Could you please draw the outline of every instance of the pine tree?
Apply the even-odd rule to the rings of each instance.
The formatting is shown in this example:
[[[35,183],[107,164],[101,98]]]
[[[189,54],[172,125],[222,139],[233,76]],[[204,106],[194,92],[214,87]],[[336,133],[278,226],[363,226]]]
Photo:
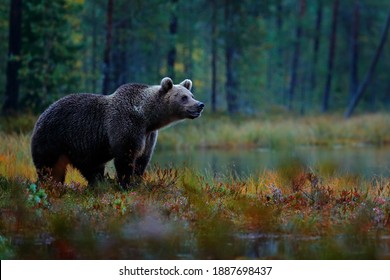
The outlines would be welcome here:
[[[71,22],[72,16],[72,12],[76,12],[76,6],[70,5],[69,1],[63,0],[54,1],[46,0],[25,0],[23,9],[22,38],[22,61],[21,78],[23,90],[22,104],[36,111],[40,111],[62,95],[72,91],[72,86],[77,85],[78,77],[81,71],[76,71],[77,66],[78,54],[80,46],[77,40],[77,30],[74,30]]]

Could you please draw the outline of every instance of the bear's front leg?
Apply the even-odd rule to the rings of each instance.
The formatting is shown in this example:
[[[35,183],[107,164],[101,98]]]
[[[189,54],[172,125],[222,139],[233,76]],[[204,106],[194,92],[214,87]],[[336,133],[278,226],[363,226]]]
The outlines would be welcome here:
[[[135,157],[123,156],[119,156],[114,158],[114,163],[120,185],[124,188],[129,188],[130,184],[130,180],[134,173],[135,167]]]
[[[158,130],[151,132],[146,138],[144,151],[142,155],[138,158],[136,159],[135,168],[135,174],[141,177],[144,173],[148,164],[149,164],[151,158],[155,147],[158,135]]]
[[[129,188],[132,182],[132,178],[135,172],[136,160],[138,157],[142,155],[145,147],[146,140],[145,134],[140,134],[136,135],[136,133],[131,131],[123,131],[120,138],[113,136],[110,142],[114,158],[114,163],[117,175],[120,185],[124,188]]]
[[[104,172],[105,166],[103,163],[102,165],[89,167],[78,167],[81,173],[85,178],[88,182],[89,185],[94,185],[99,181],[100,181],[104,179]]]

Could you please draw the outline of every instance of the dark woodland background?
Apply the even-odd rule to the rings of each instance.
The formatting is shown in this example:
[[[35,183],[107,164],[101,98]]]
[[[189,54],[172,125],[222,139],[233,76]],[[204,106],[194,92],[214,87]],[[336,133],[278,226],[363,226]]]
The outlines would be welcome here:
[[[355,111],[367,112],[388,110],[390,103],[390,43],[387,39],[390,22],[390,0],[268,0],[260,1],[198,0],[194,1],[174,0],[163,1],[119,0],[1,0],[0,5],[0,104],[5,115],[21,112],[39,113],[55,100],[71,92],[111,93],[121,84],[131,82],[158,84],[163,76],[171,76],[176,84],[186,78],[193,79],[196,98],[205,102],[208,110],[240,114],[274,113],[290,111],[296,114],[318,114],[328,112],[344,113],[347,118]]]

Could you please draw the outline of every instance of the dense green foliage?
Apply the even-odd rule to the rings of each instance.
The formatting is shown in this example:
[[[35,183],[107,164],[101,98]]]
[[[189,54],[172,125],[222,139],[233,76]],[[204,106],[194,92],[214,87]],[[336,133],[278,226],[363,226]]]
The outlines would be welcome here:
[[[55,1],[30,0],[25,2],[23,7],[22,44],[22,66],[20,77],[23,87],[23,92],[21,101],[23,105],[34,110],[46,107],[63,95],[66,92],[75,91],[77,83],[80,81],[81,64],[77,55],[81,50],[81,42],[80,22],[76,19],[77,12],[81,6],[77,6],[65,0]]]
[[[288,107],[299,113],[318,112],[321,108],[328,66],[329,41],[332,22],[332,1],[279,0],[275,1],[193,1],[137,1],[113,1],[111,45],[109,51],[109,64],[103,63],[107,29],[107,1],[73,0],[49,1],[24,0],[22,12],[22,50],[21,57],[19,107],[23,110],[41,111],[53,100],[71,92],[101,92],[102,87],[104,67],[108,67],[109,93],[125,82],[158,83],[163,76],[173,76],[176,82],[187,77],[193,79],[196,95],[208,105],[211,101],[212,84],[216,83],[216,109],[252,113],[273,111]],[[329,103],[330,110],[339,111],[346,108],[351,98],[351,89],[363,80],[378,46],[390,6],[389,1],[347,0],[339,3],[334,63]],[[379,110],[388,108],[390,102],[388,76],[390,69],[390,49],[387,41],[373,76],[359,106],[361,110]],[[8,23],[10,0],[0,2],[0,96],[4,96],[8,41]],[[355,22],[358,22],[356,68],[352,67],[352,37]],[[351,82],[353,71],[357,72],[357,79]],[[293,96],[289,96],[294,75]],[[317,25],[319,10],[321,15],[321,23]],[[216,77],[212,77],[213,61]],[[300,53],[295,52],[299,41]],[[317,52],[314,46],[317,39]],[[212,46],[217,47],[213,53]]]

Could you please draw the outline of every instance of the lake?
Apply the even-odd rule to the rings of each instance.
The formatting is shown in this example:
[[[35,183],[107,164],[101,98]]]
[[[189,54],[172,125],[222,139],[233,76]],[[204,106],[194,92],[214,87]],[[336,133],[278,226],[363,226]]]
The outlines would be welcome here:
[[[243,150],[197,150],[182,152],[160,150],[158,146],[151,163],[164,168],[185,166],[207,176],[222,176],[226,175],[244,178],[250,176],[256,176],[267,170],[276,170],[282,165],[299,161],[303,165],[312,170],[320,173],[324,170],[330,170],[332,175],[346,175],[362,177],[368,179],[379,176],[384,177],[390,177],[390,147],[354,146],[355,147],[337,146],[333,147],[299,147],[294,150],[282,151],[267,149]],[[225,250],[235,252],[250,258],[266,258],[309,259],[350,258],[355,259],[390,258],[390,235],[370,235],[362,237],[358,235],[341,235],[330,238],[322,236],[303,236],[292,234],[267,234],[254,232],[243,234],[238,233],[230,235],[224,243]],[[179,253],[176,257],[187,256]],[[227,255],[222,257],[233,257],[233,252],[231,256]],[[188,254],[189,259],[195,256]],[[217,255],[209,252],[213,257]],[[207,257],[201,254],[202,258]]]

